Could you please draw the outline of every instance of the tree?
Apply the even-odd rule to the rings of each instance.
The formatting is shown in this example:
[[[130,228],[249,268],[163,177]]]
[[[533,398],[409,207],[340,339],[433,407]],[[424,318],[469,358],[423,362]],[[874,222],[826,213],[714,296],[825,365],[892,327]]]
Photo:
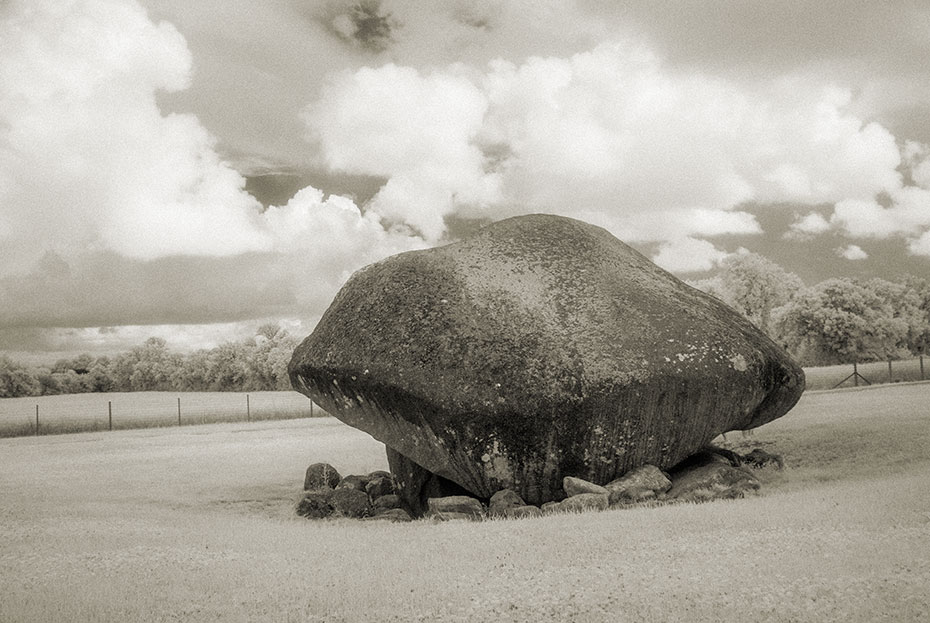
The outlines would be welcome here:
[[[124,369],[120,372],[124,376],[128,372],[129,388],[133,391],[156,391],[173,389],[171,382],[174,370],[182,365],[180,355],[168,352],[166,340],[156,337],[150,337],[142,346],[132,349],[127,360],[120,362]]]
[[[23,366],[10,360],[4,356],[0,356],[0,398],[40,395],[42,388],[35,374]]]
[[[911,276],[907,276],[904,281],[905,285],[913,292],[917,302],[917,314],[920,320],[913,326],[908,338],[908,347],[911,353],[918,355],[930,354],[930,284],[927,280]]]
[[[803,283],[798,276],[785,270],[777,264],[755,253],[742,252],[730,256],[721,262],[719,274],[712,278],[692,283],[693,286],[717,297],[743,315],[766,333],[772,334],[772,312],[775,308],[785,304],[803,287]]]
[[[790,302],[773,312],[775,333],[781,342],[805,364],[851,363],[896,358],[907,354],[908,337],[915,325],[914,298],[907,296],[905,286],[879,279],[864,282],[848,279],[831,279],[803,290]]]

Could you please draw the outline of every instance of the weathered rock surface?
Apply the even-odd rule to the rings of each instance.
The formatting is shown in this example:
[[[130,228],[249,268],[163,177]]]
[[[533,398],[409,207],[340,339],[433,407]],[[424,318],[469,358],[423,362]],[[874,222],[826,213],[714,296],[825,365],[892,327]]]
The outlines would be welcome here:
[[[366,484],[365,490],[369,497],[373,500],[377,499],[383,496],[394,494],[395,490],[394,479],[389,475],[387,476],[376,476],[370,479]]]
[[[355,489],[361,491],[365,491],[369,480],[367,477],[358,475],[348,475],[341,479],[336,486],[337,489],[346,488]]]
[[[399,496],[392,494],[377,497],[372,503],[372,509],[376,512],[393,509],[402,508],[401,500]]]
[[[484,501],[500,489],[511,488],[532,505],[562,498],[562,477],[570,474],[597,484],[608,483],[640,464],[669,469],[725,431],[755,428],[784,414],[795,404],[804,387],[803,373],[773,341],[719,301],[684,284],[599,227],[550,215],[532,215],[499,221],[461,241],[443,247],[397,255],[360,270],[343,287],[311,335],[296,350],[288,369],[294,386],[341,420],[372,435],[424,473],[397,474],[399,459],[389,460],[403,497],[415,514],[423,514],[426,490],[454,484]]]
[[[668,500],[699,502],[720,499],[740,498],[751,492],[757,491],[760,487],[760,482],[746,469],[732,466],[726,458],[709,452],[701,452],[691,457],[670,471],[672,486],[665,496]]]
[[[430,498],[428,502],[428,511],[431,516],[441,518],[454,518],[461,514],[472,518],[481,518],[484,514],[484,508],[480,501],[474,498],[467,496],[458,495],[438,498]]]
[[[304,489],[311,491],[323,489],[332,489],[336,487],[342,479],[339,473],[333,466],[326,463],[314,463],[308,467],[305,474]]]
[[[335,512],[346,517],[360,518],[368,515],[370,511],[369,500],[365,492],[349,488],[338,488],[333,491],[330,499],[330,503],[333,507]]]
[[[406,507],[410,509],[415,516],[420,517],[428,511],[428,499],[459,495],[473,495],[460,485],[428,471],[394,450],[389,445],[386,449],[388,461],[396,486],[396,491],[401,497]]]
[[[567,476],[563,478],[563,489],[567,497],[588,493],[607,495],[608,493],[607,489],[601,486],[576,477]]]
[[[501,515],[514,508],[523,507],[527,505],[524,501],[517,493],[509,489],[505,489],[497,492],[490,498],[488,509],[489,515]]]
[[[307,492],[302,499],[298,503],[296,512],[300,516],[306,517],[310,519],[320,519],[328,517],[333,514],[334,510],[331,501],[333,490],[328,489],[324,490]]]
[[[608,483],[605,487],[609,494],[610,505],[639,502],[655,498],[660,494],[667,492],[673,484],[660,469],[651,465],[643,465],[629,472],[620,478]]]

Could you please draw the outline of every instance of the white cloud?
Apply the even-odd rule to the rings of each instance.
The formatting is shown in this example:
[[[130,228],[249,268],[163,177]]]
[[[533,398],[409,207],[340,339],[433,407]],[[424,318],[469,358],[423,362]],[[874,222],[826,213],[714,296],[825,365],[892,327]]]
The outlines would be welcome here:
[[[818,212],[811,212],[804,216],[798,218],[790,225],[790,231],[794,234],[802,236],[810,236],[825,233],[831,229],[831,224]]]
[[[0,273],[22,272],[48,249],[67,255],[112,251],[129,258],[148,260],[175,255],[232,256],[250,252],[297,252],[304,258],[313,258],[330,281],[337,281],[366,261],[423,244],[418,238],[386,230],[375,213],[364,214],[348,199],[327,198],[311,187],[301,192],[288,205],[263,212],[259,202],[244,190],[245,179],[218,156],[213,138],[194,115],[162,114],[156,102],[156,93],[187,88],[193,63],[184,38],[168,23],[154,24],[138,3],[120,0],[36,0],[7,6],[0,28],[0,223]],[[457,136],[449,136],[447,150],[429,156],[450,171],[467,157],[468,149]],[[391,138],[403,138],[402,130],[392,136],[378,135],[386,142],[373,158],[396,154],[392,169],[404,162],[421,162],[415,140],[401,153],[392,150]],[[436,91],[451,97],[465,96],[444,86]],[[435,100],[430,104],[444,110],[449,101]]]
[[[415,69],[388,64],[378,69],[363,68],[352,74],[343,74],[323,90],[321,98],[304,113],[313,139],[319,142],[326,164],[335,170],[391,177],[373,201],[373,209],[390,220],[400,220],[414,227],[433,240],[439,239],[444,229],[443,217],[453,211],[455,205],[468,204],[488,205],[500,200],[495,176],[484,172],[484,157],[475,142],[487,108],[487,98],[464,74],[464,68],[452,67],[444,72],[422,75]]]
[[[534,210],[590,219],[628,240],[664,240],[761,231],[754,217],[737,209],[743,201],[820,203],[852,200],[868,201],[881,192],[901,188],[900,153],[892,135],[878,124],[866,124],[848,112],[850,92],[802,83],[751,91],[729,81],[704,75],[684,75],[668,69],[650,50],[637,45],[607,44],[567,57],[531,57],[519,64],[497,60],[481,71],[454,64],[426,75],[397,65],[363,69],[335,80],[305,115],[330,167],[386,176],[389,182],[371,206],[383,216],[408,222],[434,241],[448,212],[496,218]]]
[[[137,3],[106,0],[13,3],[0,27],[0,128],[0,163],[7,176],[0,193],[7,223],[20,251],[30,247],[80,248],[87,246],[110,248],[131,257],[147,258],[180,253],[226,255],[265,247],[268,241],[254,226],[257,202],[242,190],[245,181],[215,155],[213,140],[194,117],[187,115],[161,115],[154,100],[156,92],[186,88],[191,73],[191,56],[181,35],[168,23],[153,24]]]
[[[853,261],[867,259],[869,256],[862,248],[857,245],[851,244],[844,247],[837,248],[835,251],[838,255],[848,260],[852,260]]]
[[[727,257],[727,253],[717,248],[711,243],[705,240],[701,240],[688,237],[684,237],[670,241],[661,245],[658,252],[652,259],[657,265],[671,272],[678,273],[701,272],[710,270]]]
[[[891,195],[892,203],[887,208],[874,201],[847,200],[836,203],[831,222],[840,226],[849,236],[863,238],[886,238],[898,235],[912,239],[920,236],[930,228],[930,192],[917,187],[903,187]]]

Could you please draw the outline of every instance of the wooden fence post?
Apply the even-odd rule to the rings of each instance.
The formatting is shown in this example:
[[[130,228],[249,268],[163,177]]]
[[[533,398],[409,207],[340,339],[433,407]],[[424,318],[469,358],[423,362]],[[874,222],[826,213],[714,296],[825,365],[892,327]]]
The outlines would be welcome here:
[[[247,422],[250,422],[250,398],[248,393],[246,394],[247,404]]]
[[[112,431],[112,401],[108,401],[108,417],[109,431]]]
[[[854,375],[853,373],[854,387],[858,387],[859,383],[858,382],[859,374],[858,376],[857,364],[855,361],[853,365],[854,369]]]
[[[40,405],[36,404],[35,415],[35,435],[38,436],[39,434],[39,406]]]
[[[924,358],[922,354],[921,354],[919,358],[920,364],[920,376],[921,380],[925,380],[924,373]]]
[[[314,405],[312,399],[310,399],[310,416],[311,418],[314,417],[314,409],[313,411]]]
[[[178,425],[180,427],[181,425],[181,401],[179,396],[177,399]]]
[[[892,362],[891,358],[889,358],[888,363],[888,367],[889,383],[893,382]]]

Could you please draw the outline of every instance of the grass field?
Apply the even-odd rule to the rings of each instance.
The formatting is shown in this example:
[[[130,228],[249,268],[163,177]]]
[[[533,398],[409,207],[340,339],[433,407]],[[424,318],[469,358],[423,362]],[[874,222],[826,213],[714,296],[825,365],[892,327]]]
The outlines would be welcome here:
[[[343,473],[362,473],[385,467],[383,447],[371,438],[330,418],[177,427],[0,440],[0,621],[811,621],[927,621],[930,605],[930,383],[804,394],[795,411],[748,436],[728,435],[727,443],[760,445],[785,455],[785,472],[763,472],[763,496],[699,505],[662,506],[512,521],[388,524],[342,520],[309,522],[293,515],[306,465],[315,461],[330,461]]]
[[[162,392],[94,393],[0,399],[0,437],[5,437],[36,434],[36,418],[38,408],[39,434],[53,434],[109,430],[112,415],[113,430],[179,425],[179,408],[181,425],[261,420],[293,419],[311,416],[310,400],[296,391],[269,391],[252,393],[220,392]],[[326,415],[319,407],[314,406],[313,415]]]

